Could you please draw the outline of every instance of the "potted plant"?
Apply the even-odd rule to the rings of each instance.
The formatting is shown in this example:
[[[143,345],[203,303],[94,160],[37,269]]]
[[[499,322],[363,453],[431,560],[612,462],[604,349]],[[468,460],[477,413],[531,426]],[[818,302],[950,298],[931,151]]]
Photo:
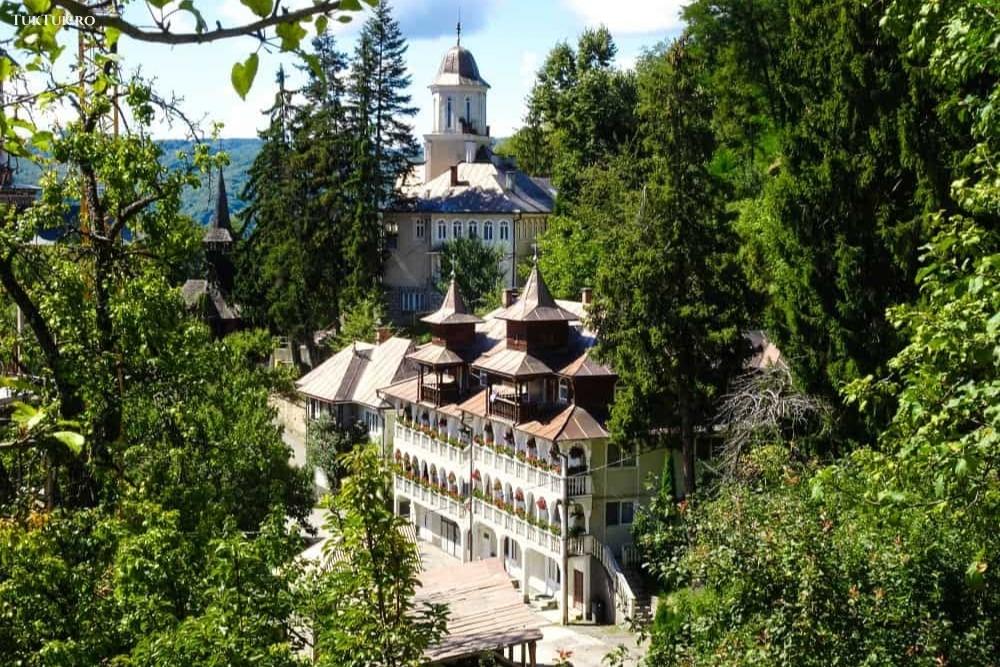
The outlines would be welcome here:
[[[541,511],[547,511],[547,504],[544,498],[539,498],[536,503],[537,508]]]

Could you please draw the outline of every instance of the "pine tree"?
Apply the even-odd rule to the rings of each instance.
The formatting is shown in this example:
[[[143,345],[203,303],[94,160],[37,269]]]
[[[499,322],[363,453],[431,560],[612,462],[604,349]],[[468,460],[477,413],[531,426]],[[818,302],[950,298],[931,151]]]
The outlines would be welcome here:
[[[656,122],[647,123],[649,148],[662,158],[652,162],[650,178],[634,206],[635,214],[609,234],[609,247],[598,262],[597,297],[591,311],[594,327],[601,333],[600,354],[612,362],[623,382],[612,412],[612,430],[620,437],[644,442],[655,429],[679,434],[683,455],[686,492],[694,491],[695,432],[712,416],[712,401],[741,368],[749,349],[742,335],[748,324],[746,309],[747,295],[736,258],[737,243],[727,215],[719,182],[709,169],[715,146],[710,124],[711,101],[700,84],[699,66],[681,40],[649,64],[647,91],[663,102]]]
[[[354,169],[352,189],[356,198],[353,222],[345,235],[345,255],[349,264],[346,282],[346,302],[351,303],[364,299],[378,286],[384,251],[378,211],[393,200],[397,179],[407,172],[418,148],[408,120],[417,112],[405,90],[411,81],[405,65],[406,42],[387,2],[380,2],[360,33],[351,69],[348,95],[352,122],[355,130]]]
[[[342,237],[353,221],[355,205],[347,184],[353,177],[353,129],[347,118],[344,78],[347,57],[337,50],[333,36],[324,35],[313,42],[319,72],[312,72],[302,92],[302,105],[292,108],[282,80],[269,128],[261,135],[265,142],[251,170],[244,197],[249,202],[243,216],[247,233],[239,254],[241,294],[252,320],[290,338],[296,363],[300,346],[309,348],[312,361],[316,362],[315,331],[338,325],[344,267]]]

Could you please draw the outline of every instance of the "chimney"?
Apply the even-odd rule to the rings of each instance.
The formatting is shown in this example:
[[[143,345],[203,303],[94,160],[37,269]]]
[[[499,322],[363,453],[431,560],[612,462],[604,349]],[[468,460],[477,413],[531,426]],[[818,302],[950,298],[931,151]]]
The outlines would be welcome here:
[[[592,288],[586,287],[581,289],[581,301],[583,305],[591,305],[593,298],[593,292]]]
[[[505,288],[502,293],[502,304],[504,308],[509,307],[513,305],[516,301],[518,296],[518,290],[514,288]]]
[[[453,188],[458,185],[458,166],[453,164],[450,168],[450,184]]]
[[[381,344],[388,340],[388,339],[392,337],[392,331],[390,327],[382,326],[378,326],[376,329],[376,343]]]

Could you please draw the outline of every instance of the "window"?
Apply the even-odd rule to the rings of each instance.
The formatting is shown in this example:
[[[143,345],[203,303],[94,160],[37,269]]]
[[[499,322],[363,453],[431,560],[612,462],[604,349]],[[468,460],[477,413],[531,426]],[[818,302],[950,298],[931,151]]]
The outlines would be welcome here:
[[[635,507],[633,501],[613,501],[607,503],[605,507],[605,518],[606,526],[631,525],[634,520],[634,515]]]
[[[437,223],[437,238],[440,242],[446,240],[447,236],[447,228],[446,224],[444,220],[439,220]]]
[[[469,221],[468,226],[468,238],[473,239],[478,237],[478,223],[475,221]]]
[[[620,446],[614,443],[609,443],[607,451],[607,463],[608,467],[634,467],[636,464],[636,458],[634,448],[627,446]]]
[[[489,220],[484,222],[483,237],[484,241],[493,241],[493,222]]]
[[[509,241],[509,225],[507,221],[501,221],[499,225],[499,241]]]
[[[465,118],[467,126],[470,126],[472,121],[471,110],[471,98],[467,96],[465,98]]]
[[[571,390],[569,380],[562,378],[559,381],[558,391],[559,401],[562,402],[570,402]]]
[[[462,237],[463,233],[463,223],[457,220],[453,222],[453,238],[458,239]]]
[[[415,238],[419,239],[423,239],[425,234],[425,224],[423,220],[420,220],[415,223]]]
[[[446,102],[446,127],[450,130],[453,126],[453,122],[452,117],[453,113],[452,104],[452,99],[449,95]]]
[[[414,312],[422,310],[424,307],[424,294],[421,292],[414,292],[403,292],[401,296],[401,308],[403,312]]]

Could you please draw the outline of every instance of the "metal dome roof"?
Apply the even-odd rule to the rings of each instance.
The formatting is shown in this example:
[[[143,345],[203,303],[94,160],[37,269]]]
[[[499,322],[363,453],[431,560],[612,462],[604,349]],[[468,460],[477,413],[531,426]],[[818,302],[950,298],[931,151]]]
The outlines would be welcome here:
[[[443,58],[433,85],[437,86],[448,85],[468,85],[489,87],[489,85],[480,75],[477,64],[471,52],[458,44],[449,49]]]

